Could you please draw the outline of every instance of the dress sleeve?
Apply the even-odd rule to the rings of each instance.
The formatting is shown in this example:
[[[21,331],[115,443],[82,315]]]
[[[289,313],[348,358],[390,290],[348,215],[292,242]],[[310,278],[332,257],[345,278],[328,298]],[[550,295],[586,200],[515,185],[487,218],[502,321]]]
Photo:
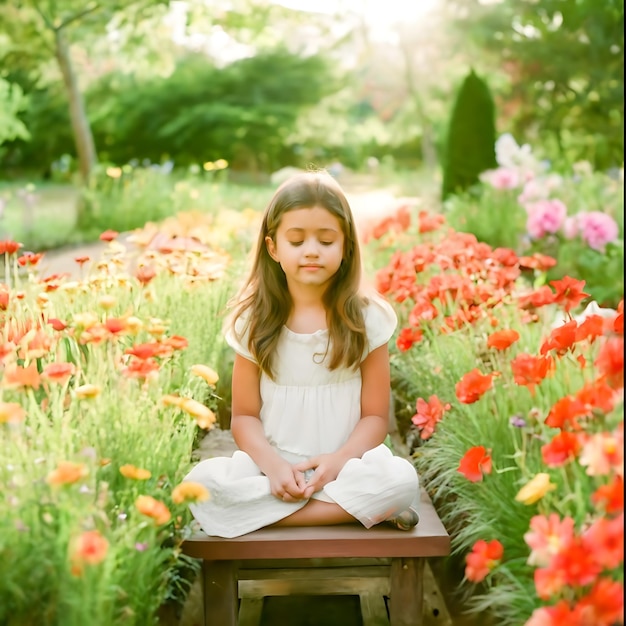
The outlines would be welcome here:
[[[233,348],[235,352],[249,360],[256,362],[248,347],[248,338],[249,334],[246,321],[243,317],[238,317],[235,322],[233,329],[232,325],[228,325],[225,332],[225,339],[229,346]]]
[[[364,311],[364,317],[369,346],[368,353],[389,342],[395,331],[397,324],[397,317],[395,312],[391,305],[385,300],[380,295],[368,296],[369,301]]]

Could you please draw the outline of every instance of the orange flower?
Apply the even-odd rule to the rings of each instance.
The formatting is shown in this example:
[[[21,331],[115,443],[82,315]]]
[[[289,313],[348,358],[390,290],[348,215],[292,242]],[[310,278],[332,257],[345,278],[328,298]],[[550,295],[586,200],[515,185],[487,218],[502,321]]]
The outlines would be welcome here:
[[[216,417],[213,411],[199,402],[191,398],[184,398],[179,407],[196,419],[198,426],[203,429],[210,429],[216,423]]]
[[[476,446],[469,449],[465,454],[461,460],[457,471],[463,475],[472,482],[481,482],[483,478],[483,474],[487,474],[491,473],[492,467],[492,462],[491,457],[484,446]]]
[[[155,520],[155,524],[160,525],[166,524],[171,518],[171,513],[165,504],[150,496],[144,495],[140,495],[135,502],[135,506],[140,513]]]
[[[26,414],[24,409],[20,404],[11,402],[0,402],[0,423],[16,423],[24,419]]]
[[[78,576],[82,574],[84,565],[96,565],[102,562],[106,557],[109,547],[109,543],[107,539],[101,535],[98,530],[83,532],[73,543],[70,559],[72,563],[72,574]]]
[[[188,340],[184,337],[178,335],[174,335],[167,338],[162,342],[164,346],[168,346],[174,350],[180,350],[184,349],[188,347]]]
[[[61,485],[72,484],[77,482],[88,474],[87,468],[84,464],[67,461],[60,461],[56,469],[49,473],[46,479],[46,482],[51,485]]]
[[[32,361],[27,367],[21,367],[18,365],[7,366],[4,373],[3,385],[7,387],[30,387],[36,390],[40,388],[40,376],[38,371],[36,362]]]
[[[74,374],[75,366],[71,363],[51,363],[45,366],[42,377],[51,382],[63,384]]]
[[[205,365],[201,364],[196,364],[191,367],[191,373],[199,377],[204,379],[209,386],[214,387],[218,381],[219,377],[217,373],[211,368]]]
[[[125,477],[135,480],[148,480],[151,476],[151,472],[148,470],[140,468],[130,464],[124,464],[119,469],[120,473]]]
[[[592,494],[592,501],[595,505],[603,507],[606,513],[611,514],[624,512],[624,490],[623,477],[616,474],[611,479],[609,483],[601,486]]]
[[[197,502],[209,500],[210,495],[207,489],[200,483],[189,481],[185,481],[176,486],[172,493],[172,499],[174,503],[179,504],[186,502]]]
[[[510,329],[500,330],[489,335],[487,342],[487,346],[499,350],[504,350],[511,346],[514,343],[519,340],[520,335],[517,331]]]
[[[494,373],[484,375],[476,368],[463,376],[461,380],[457,383],[455,388],[457,397],[461,403],[470,404],[477,402],[485,392],[492,388],[493,384],[493,379]]]
[[[495,539],[489,542],[482,540],[477,541],[474,545],[470,554],[466,555],[466,563],[465,576],[469,581],[477,583],[483,580],[502,558],[504,550],[502,544]]]
[[[128,354],[134,356],[138,359],[147,360],[159,356],[163,356],[171,353],[173,348],[160,342],[152,342],[137,344],[125,350],[125,354]]]

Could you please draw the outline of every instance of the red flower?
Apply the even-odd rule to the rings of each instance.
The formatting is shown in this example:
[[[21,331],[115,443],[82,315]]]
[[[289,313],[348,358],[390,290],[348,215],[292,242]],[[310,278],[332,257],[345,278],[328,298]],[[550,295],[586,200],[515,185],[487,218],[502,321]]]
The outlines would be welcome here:
[[[567,312],[574,308],[590,294],[583,292],[585,281],[574,279],[566,275],[563,279],[550,281],[550,284],[555,288],[554,303],[563,305],[565,311]]]
[[[601,315],[591,315],[583,320],[576,331],[576,342],[588,339],[592,342],[595,338],[604,334],[604,332],[606,321]]]
[[[580,600],[578,606],[582,611],[585,617],[586,624],[592,624],[595,626],[614,626],[612,625],[623,623],[624,609],[624,591],[622,582],[612,580],[608,578],[598,578],[595,582],[590,592]]]
[[[497,331],[488,336],[487,346],[491,348],[492,347],[498,350],[504,350],[511,346],[514,343],[519,340],[520,335],[516,330],[506,329],[505,330]]]
[[[556,265],[557,261],[555,258],[539,253],[535,253],[530,256],[523,256],[519,258],[519,263],[520,267],[542,271],[546,271]]]
[[[119,232],[109,229],[101,233],[100,237],[99,237],[101,241],[108,242],[110,242],[114,240],[118,237],[119,233]]]
[[[603,345],[594,363],[601,373],[605,376],[609,385],[614,388],[623,388],[624,384],[624,341],[623,337],[616,336],[608,339]]]
[[[48,324],[50,324],[54,330],[59,332],[65,330],[66,327],[67,329],[67,324],[61,320],[56,318],[49,318],[48,320]]]
[[[469,449],[462,458],[459,465],[458,472],[463,474],[466,478],[472,482],[481,482],[483,478],[483,474],[487,474],[491,473],[492,467],[492,461],[490,456],[484,446],[476,446]]]
[[[606,513],[610,514],[623,512],[624,508],[624,489],[623,478],[616,474],[608,484],[600,486],[592,495],[592,502],[597,506],[603,506]]]
[[[535,357],[528,354],[520,354],[511,362],[511,366],[514,376],[514,381],[519,385],[527,386],[533,392],[534,386],[540,384],[553,369],[554,363],[550,356]]]
[[[554,294],[550,287],[545,285],[530,293],[524,295],[519,298],[519,305],[521,309],[536,308],[548,305],[553,304],[555,300]]]
[[[476,583],[481,582],[498,563],[502,558],[504,550],[502,544],[495,539],[489,542],[482,540],[478,540],[474,545],[471,553],[466,556],[466,564],[465,575],[468,580]]]
[[[433,320],[438,314],[438,310],[429,299],[423,297],[417,299],[416,303],[409,314],[409,323],[413,326],[419,326],[420,322]]]
[[[555,350],[559,356],[571,349],[576,340],[577,324],[576,320],[572,320],[554,329],[547,340],[542,345],[539,352],[544,355],[551,350]]]
[[[423,336],[423,331],[418,328],[404,327],[400,332],[396,340],[396,345],[401,352],[406,352],[411,348],[414,343],[420,342]]]
[[[616,396],[616,392],[607,384],[606,380],[601,378],[584,385],[574,396],[586,406],[589,411],[598,410],[606,414],[612,411],[615,406]]]
[[[444,412],[450,408],[449,402],[444,405],[436,395],[431,395],[427,403],[423,398],[418,398],[416,404],[416,413],[412,418],[413,424],[421,431],[420,435],[421,439],[427,439],[431,437],[435,430],[437,423],[442,419]]]
[[[135,275],[136,279],[144,286],[148,284],[156,275],[156,271],[153,267],[149,266],[141,266],[136,270]]]
[[[580,427],[576,420],[577,417],[586,416],[589,412],[589,407],[584,404],[579,398],[572,396],[565,396],[556,402],[551,409],[546,419],[546,425],[555,428],[563,429],[565,427],[569,426],[579,430]]]
[[[562,431],[554,436],[552,440],[541,448],[542,458],[545,464],[549,467],[559,467],[574,459],[582,447],[577,435],[567,431]]]
[[[461,380],[457,383],[455,388],[457,397],[461,403],[468,404],[474,403],[480,399],[485,392],[493,386],[493,379],[494,373],[484,375],[477,368],[465,374]]]
[[[19,249],[23,247],[23,244],[10,240],[6,240],[4,241],[0,241],[0,254],[6,254],[11,255],[16,253]]]

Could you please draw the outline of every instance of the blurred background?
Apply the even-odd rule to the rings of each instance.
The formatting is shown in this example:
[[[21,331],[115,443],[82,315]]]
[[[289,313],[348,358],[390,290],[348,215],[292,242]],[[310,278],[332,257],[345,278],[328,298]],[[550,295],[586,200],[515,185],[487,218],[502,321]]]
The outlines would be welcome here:
[[[105,228],[128,229],[191,207],[228,205],[236,209],[265,203],[276,183],[295,168],[325,167],[350,189],[392,187],[398,195],[427,197],[433,205],[453,189],[445,190],[445,167],[456,160],[458,170],[469,169],[467,186],[478,172],[493,166],[494,137],[508,132],[558,173],[583,160],[595,171],[616,172],[623,167],[623,0],[565,0],[143,0],[1,0],[0,15],[0,238],[13,237],[33,248],[46,249],[90,238]],[[452,127],[456,138],[466,134],[459,158],[452,155]],[[468,87],[476,97],[459,102]]]

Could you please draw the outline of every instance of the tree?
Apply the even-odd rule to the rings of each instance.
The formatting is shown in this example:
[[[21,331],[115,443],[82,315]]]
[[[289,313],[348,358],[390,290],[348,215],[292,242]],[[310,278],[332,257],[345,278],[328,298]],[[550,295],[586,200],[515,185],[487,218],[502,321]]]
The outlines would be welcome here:
[[[496,132],[495,127],[495,106],[488,85],[471,70],[469,74],[462,83],[453,107],[447,138],[442,195],[444,200],[450,195],[467,189],[478,182],[480,173],[497,166],[495,151]]]
[[[557,155],[565,160],[586,159],[599,168],[622,165],[623,159],[624,9],[623,0],[575,0],[512,0],[489,4],[475,0],[448,0],[449,7],[466,39],[481,46],[487,53],[498,58],[500,66],[509,75],[508,93],[502,93],[509,116],[509,131],[526,139],[551,139]]]

